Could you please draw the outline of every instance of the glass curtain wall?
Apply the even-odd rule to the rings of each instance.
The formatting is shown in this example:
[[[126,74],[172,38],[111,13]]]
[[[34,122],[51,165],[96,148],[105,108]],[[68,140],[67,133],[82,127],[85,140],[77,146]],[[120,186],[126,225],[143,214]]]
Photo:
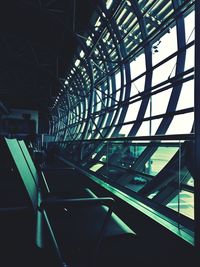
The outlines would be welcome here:
[[[99,3],[92,17],[87,31],[82,35],[75,33],[78,45],[72,65],[66,72],[65,80],[55,101],[52,111],[51,133],[55,136],[55,142],[59,142],[62,149],[71,153],[68,157],[72,160],[77,161],[90,172],[99,175],[100,179],[109,178],[125,189],[150,201],[162,204],[168,209],[179,212],[190,220],[194,220],[194,180],[192,162],[192,150],[191,139],[171,138],[169,143],[158,140],[159,144],[125,142],[126,138],[174,135],[192,135],[194,119],[194,50],[195,28],[195,1],[177,0],[136,0],[118,1],[106,0]],[[123,142],[112,143],[112,138],[123,138]],[[110,142],[102,142],[106,138],[111,140]],[[174,173],[169,171],[174,167]]]

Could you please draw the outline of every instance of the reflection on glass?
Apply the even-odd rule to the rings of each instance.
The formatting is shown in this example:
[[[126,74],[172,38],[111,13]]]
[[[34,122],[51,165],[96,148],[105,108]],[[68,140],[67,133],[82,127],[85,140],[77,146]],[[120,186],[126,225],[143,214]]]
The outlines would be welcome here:
[[[98,163],[96,164],[94,164],[91,168],[90,166],[90,170],[94,171],[95,172],[100,169],[103,165],[104,164]]]
[[[158,147],[156,151],[146,163],[145,165],[144,172],[150,175],[152,175],[154,176],[159,173],[170,160],[178,150],[178,147]]]
[[[151,193],[148,197],[149,199],[153,199],[153,197],[157,195],[159,192],[160,191],[158,191]]]
[[[130,189],[135,192],[139,192],[145,185],[147,181],[147,180],[142,177],[138,175],[136,176],[129,176],[129,180],[130,180],[125,186],[125,187]]]
[[[194,193],[189,192],[184,190],[181,190],[179,194],[180,195],[175,196],[166,206],[192,219],[194,219]]]
[[[100,159],[100,161],[105,162],[107,161],[107,155],[103,155]]]
[[[188,185],[194,187],[194,180],[192,176],[188,181],[187,184]]]
[[[134,144],[130,142],[118,143],[117,142],[115,143],[108,144],[108,163],[113,166],[113,165],[117,167],[129,168],[133,165],[136,160],[141,154],[144,150],[145,149],[145,145],[140,145]]]

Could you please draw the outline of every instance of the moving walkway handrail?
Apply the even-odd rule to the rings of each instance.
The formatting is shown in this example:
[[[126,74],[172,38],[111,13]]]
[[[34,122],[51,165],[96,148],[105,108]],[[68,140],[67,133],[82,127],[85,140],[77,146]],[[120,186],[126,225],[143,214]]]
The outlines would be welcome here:
[[[79,198],[67,199],[63,198],[55,199],[46,199],[41,202],[40,207],[39,207],[42,211],[47,209],[48,208],[52,209],[55,208],[66,208],[83,207],[96,206],[103,205],[107,206],[111,208],[112,207],[114,203],[114,199],[109,197],[103,197],[99,198]]]
[[[69,266],[64,260],[61,254],[57,240],[48,217],[47,210],[47,209],[64,208],[88,207],[93,206],[106,206],[109,208],[107,212],[101,228],[99,233],[98,234],[97,241],[93,257],[91,263],[92,264],[95,262],[100,246],[107,224],[111,217],[112,213],[112,209],[114,202],[115,202],[113,198],[107,197],[101,197],[99,198],[86,198],[64,199],[63,198],[57,199],[46,199],[42,201],[40,205],[39,210],[41,210],[45,219],[54,245],[55,250],[57,254],[60,264],[61,267],[67,267]],[[88,267],[92,267],[94,265],[92,265]]]

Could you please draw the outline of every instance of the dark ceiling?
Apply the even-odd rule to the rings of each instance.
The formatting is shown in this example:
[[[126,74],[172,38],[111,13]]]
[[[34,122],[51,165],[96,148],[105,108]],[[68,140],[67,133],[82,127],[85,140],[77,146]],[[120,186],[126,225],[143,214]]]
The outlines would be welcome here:
[[[73,34],[73,29],[78,33],[83,34],[86,29],[94,7],[94,0],[3,0],[0,5],[0,99],[7,108],[25,108],[36,109],[42,112],[47,112],[49,107],[51,106],[59,88],[58,78],[64,77],[67,68],[71,62],[77,43],[76,39]]]

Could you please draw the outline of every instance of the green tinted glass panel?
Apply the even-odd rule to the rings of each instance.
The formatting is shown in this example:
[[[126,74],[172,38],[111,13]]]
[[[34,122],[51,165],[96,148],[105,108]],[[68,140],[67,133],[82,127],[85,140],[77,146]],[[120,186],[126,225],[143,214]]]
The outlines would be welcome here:
[[[28,165],[30,169],[34,179],[37,185],[38,185],[38,178],[37,171],[34,164],[29,152],[23,140],[19,141],[18,141],[20,148],[21,146],[22,153],[23,153]]]
[[[146,163],[145,166],[145,173],[155,176],[156,175],[160,172],[171,159],[175,154],[178,150],[178,147],[158,147],[156,151]]]
[[[9,139],[5,138],[7,144],[13,159],[18,170],[25,186],[30,198],[34,208],[38,207],[37,206],[37,188],[32,176],[32,175],[28,166],[21,150],[16,139]]]
[[[192,219],[194,219],[194,193],[183,190],[181,190],[179,194],[170,201],[171,202],[167,204],[167,208],[168,207]]]
[[[94,165],[89,169],[95,172],[100,169],[103,165],[103,164],[98,163]]]

